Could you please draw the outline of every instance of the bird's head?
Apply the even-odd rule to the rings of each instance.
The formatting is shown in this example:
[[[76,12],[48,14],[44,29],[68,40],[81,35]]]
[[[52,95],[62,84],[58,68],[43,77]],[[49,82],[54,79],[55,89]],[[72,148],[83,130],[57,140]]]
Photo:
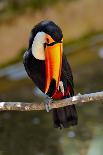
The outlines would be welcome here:
[[[31,32],[31,37],[29,43],[29,50],[30,48],[32,49],[32,53],[35,58],[40,60],[44,60],[45,62],[46,77],[45,86],[45,93],[52,97],[55,93],[58,87],[58,86],[60,79],[61,70],[62,60],[62,49],[63,35],[61,30],[54,22],[50,21],[42,21],[33,28]],[[51,93],[52,91],[52,95]]]

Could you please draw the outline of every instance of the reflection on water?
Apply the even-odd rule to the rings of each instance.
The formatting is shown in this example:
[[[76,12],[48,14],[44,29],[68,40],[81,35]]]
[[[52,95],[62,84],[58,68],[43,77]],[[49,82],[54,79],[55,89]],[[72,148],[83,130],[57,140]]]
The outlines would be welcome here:
[[[54,129],[52,125],[52,118],[51,114],[43,111],[39,112],[35,111],[31,112],[0,112],[0,155],[42,155],[69,155],[67,154],[74,155],[102,155],[103,149],[102,150],[103,138],[103,123],[102,116],[103,118],[102,112],[103,108],[101,103],[92,103],[94,104],[80,105],[77,106],[79,118],[78,126],[67,129],[60,130],[58,129]],[[103,68],[102,70],[103,63],[103,59],[98,57],[98,51],[103,47],[103,43],[102,45],[96,46],[92,49],[90,48],[86,48],[82,51],[75,52],[73,55],[68,56],[70,61],[72,65],[72,68],[74,72],[75,90],[76,93],[80,92],[82,93],[86,93],[100,91],[103,89]],[[10,79],[10,76],[4,75],[0,79],[0,101],[33,101],[37,99],[33,94],[34,84],[28,79]],[[10,75],[10,71],[9,74]]]

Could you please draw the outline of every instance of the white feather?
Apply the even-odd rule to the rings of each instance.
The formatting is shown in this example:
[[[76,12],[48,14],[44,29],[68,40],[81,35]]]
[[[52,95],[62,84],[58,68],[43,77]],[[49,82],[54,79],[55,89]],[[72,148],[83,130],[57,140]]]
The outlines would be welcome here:
[[[62,81],[59,81],[58,91],[60,87],[60,89],[61,91],[64,96],[64,86]]]
[[[32,53],[35,58],[41,60],[45,60],[45,54],[44,49],[44,45],[46,37],[46,33],[42,32],[38,32],[34,39],[32,46]]]

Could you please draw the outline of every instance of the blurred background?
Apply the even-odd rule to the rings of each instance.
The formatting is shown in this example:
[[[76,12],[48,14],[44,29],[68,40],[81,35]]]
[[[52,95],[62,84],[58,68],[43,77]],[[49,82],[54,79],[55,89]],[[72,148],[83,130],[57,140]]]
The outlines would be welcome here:
[[[39,22],[46,19],[52,20],[58,24],[63,31],[64,37],[64,52],[67,56],[73,71],[75,87],[75,94],[80,92],[81,94],[95,92],[103,90],[103,0],[0,0],[0,101],[19,101],[30,102],[38,100],[38,101],[42,100],[42,97],[39,98],[40,92],[29,79],[26,74],[22,62],[23,54],[28,46],[28,41],[32,27]],[[78,126],[73,127],[61,130],[53,128],[51,113],[48,113],[43,111],[37,112],[38,111],[28,112],[0,112],[0,155],[69,155],[103,155],[103,108],[101,103],[97,102],[97,103],[82,105],[77,105],[79,120]],[[35,92],[38,95],[34,95]]]

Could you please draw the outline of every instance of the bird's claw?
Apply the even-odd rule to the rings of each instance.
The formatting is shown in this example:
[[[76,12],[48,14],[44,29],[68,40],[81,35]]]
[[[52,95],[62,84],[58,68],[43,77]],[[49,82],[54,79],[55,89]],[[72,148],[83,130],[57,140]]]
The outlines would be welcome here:
[[[50,107],[49,104],[45,104],[45,108],[48,113],[50,111]]]
[[[52,103],[53,99],[49,97],[47,97],[44,102],[46,111],[49,112],[51,109],[50,104]]]

